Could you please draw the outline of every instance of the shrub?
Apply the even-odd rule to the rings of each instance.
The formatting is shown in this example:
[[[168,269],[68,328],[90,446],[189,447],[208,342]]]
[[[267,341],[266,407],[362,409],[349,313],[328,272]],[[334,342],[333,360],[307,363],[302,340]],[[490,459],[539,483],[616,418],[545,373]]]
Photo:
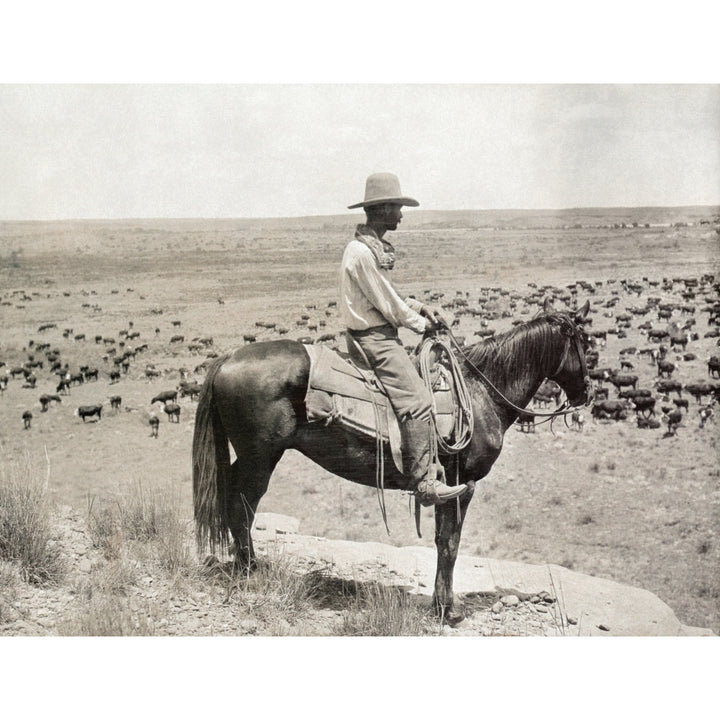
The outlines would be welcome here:
[[[55,583],[61,579],[65,571],[65,565],[59,548],[54,542],[51,507],[47,491],[47,482],[38,478],[33,471],[29,457],[25,456],[20,463],[10,466],[0,466],[0,559],[18,564],[25,581],[39,583]]]

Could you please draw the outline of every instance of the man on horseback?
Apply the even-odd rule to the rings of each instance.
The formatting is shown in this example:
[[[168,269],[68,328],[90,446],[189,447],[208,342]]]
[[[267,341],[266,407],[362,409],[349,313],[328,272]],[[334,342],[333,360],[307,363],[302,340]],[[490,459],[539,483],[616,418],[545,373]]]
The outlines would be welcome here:
[[[348,210],[363,206],[367,223],[357,225],[354,238],[346,246],[341,264],[339,312],[346,329],[349,354],[361,365],[368,364],[381,382],[399,421],[402,440],[403,469],[409,480],[408,489],[412,490],[423,505],[442,504],[465,493],[467,485],[448,486],[445,482],[443,466],[432,462],[431,396],[398,338],[398,327],[404,326],[419,334],[438,327],[438,312],[413,298],[401,298],[389,278],[395,262],[394,248],[384,237],[386,231],[395,231],[402,218],[401,206],[419,206],[418,201],[401,195],[398,177],[390,173],[377,173],[367,177],[364,201],[348,206]]]

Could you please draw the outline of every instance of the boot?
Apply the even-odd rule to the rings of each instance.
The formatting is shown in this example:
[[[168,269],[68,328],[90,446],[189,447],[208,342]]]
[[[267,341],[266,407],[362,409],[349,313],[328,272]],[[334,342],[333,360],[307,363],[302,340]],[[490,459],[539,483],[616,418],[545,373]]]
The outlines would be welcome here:
[[[408,418],[399,425],[402,439],[402,451],[404,472],[410,480],[408,489],[413,491],[422,505],[426,506],[442,504],[447,501],[463,495],[468,487],[464,484],[450,487],[445,482],[444,470],[441,465],[431,464],[431,447],[430,440],[432,431],[429,420]]]

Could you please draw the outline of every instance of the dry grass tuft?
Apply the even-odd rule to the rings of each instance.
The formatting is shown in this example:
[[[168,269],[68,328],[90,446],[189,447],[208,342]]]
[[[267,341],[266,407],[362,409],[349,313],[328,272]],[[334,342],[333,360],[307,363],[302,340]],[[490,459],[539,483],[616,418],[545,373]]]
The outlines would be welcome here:
[[[111,636],[115,637],[126,636],[140,636],[145,637],[155,635],[155,625],[151,608],[134,608],[129,600],[110,594],[99,594],[93,596],[84,603],[81,610],[71,618],[67,619],[58,625],[58,633],[63,636],[79,636],[90,637]]]
[[[348,609],[344,612],[340,634],[348,636],[388,636],[392,637],[403,636],[417,636],[440,633],[440,626],[402,589],[377,583],[366,583],[358,586],[358,590]],[[435,625],[436,632],[432,632]]]
[[[52,519],[52,510],[47,490],[47,481],[39,478],[33,469],[29,457],[25,456],[22,460],[9,466],[0,465],[0,559],[15,563],[20,567],[24,580],[35,583],[56,583],[63,577],[66,568],[59,548],[55,543]]]

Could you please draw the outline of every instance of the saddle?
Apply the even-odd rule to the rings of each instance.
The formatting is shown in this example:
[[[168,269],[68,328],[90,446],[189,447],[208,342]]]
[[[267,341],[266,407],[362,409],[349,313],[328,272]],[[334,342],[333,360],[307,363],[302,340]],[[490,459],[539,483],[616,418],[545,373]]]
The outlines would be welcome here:
[[[354,433],[381,441],[389,445],[394,462],[399,472],[403,472],[399,421],[380,382],[374,372],[369,367],[360,367],[348,354],[333,350],[323,345],[304,345],[311,362],[311,366],[305,403],[308,422],[336,423]],[[433,412],[438,433],[444,440],[450,440],[454,430],[458,406],[454,381],[450,372],[440,359],[430,366],[428,382],[433,396]]]

